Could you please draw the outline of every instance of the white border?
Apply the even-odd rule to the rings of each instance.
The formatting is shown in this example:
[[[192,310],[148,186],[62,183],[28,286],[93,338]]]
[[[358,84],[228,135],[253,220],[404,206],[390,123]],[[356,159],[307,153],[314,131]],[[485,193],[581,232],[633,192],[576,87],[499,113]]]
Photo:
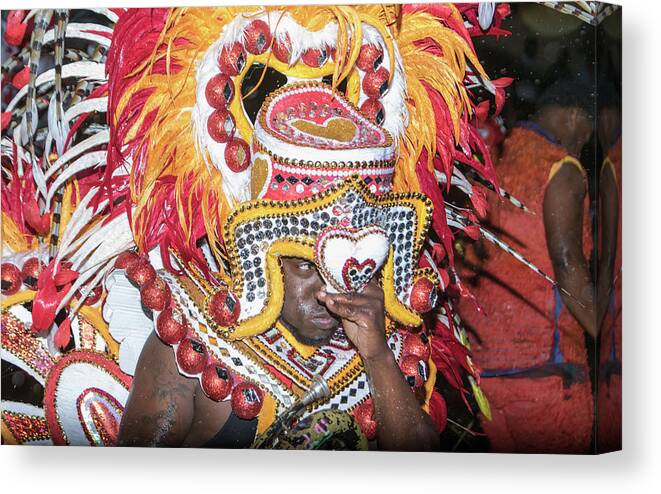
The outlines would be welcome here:
[[[659,317],[659,288],[661,279],[659,186],[661,179],[658,144],[660,108],[658,82],[661,78],[658,61],[660,4],[643,0],[620,0],[624,7],[624,113],[626,170],[624,184],[625,319],[624,452],[598,457],[546,456],[355,453],[296,453],[235,451],[4,447],[0,448],[0,484],[5,492],[35,492],[39,486],[51,492],[85,492],[122,494],[132,492],[185,492],[212,489],[241,493],[270,493],[308,491],[319,493],[334,492],[505,493],[509,494],[658,492],[661,487],[659,441],[661,404],[658,365],[661,348],[661,321]],[[207,0],[145,0],[141,2],[117,0],[111,3],[118,6],[207,5],[215,3]],[[91,2],[58,1],[58,6],[83,7]],[[20,6],[43,6],[45,2],[27,1]]]

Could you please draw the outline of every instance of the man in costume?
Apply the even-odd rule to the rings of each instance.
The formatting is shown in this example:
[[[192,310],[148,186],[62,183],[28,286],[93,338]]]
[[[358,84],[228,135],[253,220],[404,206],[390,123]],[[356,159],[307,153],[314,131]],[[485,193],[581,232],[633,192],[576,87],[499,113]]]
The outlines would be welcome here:
[[[484,188],[465,178],[468,168],[498,189],[486,147],[472,123],[475,107],[468,88],[482,86],[494,96],[498,113],[507,81],[489,81],[475,54],[470,36],[496,30],[508,7],[444,5],[113,10],[96,9],[103,23],[69,22],[68,11],[48,11],[37,11],[29,58],[37,61],[41,44],[55,43],[56,69],[30,81],[9,103],[7,157],[14,172],[2,210],[12,242],[3,266],[3,324],[3,354],[44,386],[43,408],[3,401],[3,436],[17,442],[50,441],[56,444],[157,444],[361,449],[372,439],[383,449],[434,449],[448,419],[443,393],[455,392],[487,417],[490,409],[479,387],[479,372],[470,359],[467,338],[453,309],[453,296],[468,294],[453,269],[452,228],[480,234],[477,216],[485,211]],[[47,132],[39,134],[30,112],[19,112],[39,101],[38,88],[55,81]],[[69,35],[101,45],[93,56],[62,50]],[[85,77],[82,101],[70,98],[60,77]],[[451,187],[466,197],[458,206],[444,199]],[[29,252],[42,237],[50,240],[49,252]],[[17,197],[27,197],[36,205],[27,214]],[[40,426],[38,439],[25,431]],[[94,117],[107,112],[107,125]],[[64,64],[73,55],[83,61]]]
[[[234,259],[232,273],[243,273],[243,280],[233,277],[234,292],[222,288],[213,296],[195,292],[188,283],[188,298],[181,283],[169,285],[174,296],[180,292],[181,303],[157,317],[156,332],[164,342],[177,343],[176,362],[179,369],[165,377],[174,355],[165,355],[153,336],[143,350],[120,432],[120,444],[208,444],[229,415],[250,420],[263,408],[263,391],[252,383],[265,382],[273,397],[276,414],[299,398],[295,389],[306,390],[315,374],[330,384],[330,397],[340,411],[350,409],[372,396],[370,413],[362,424],[369,438],[377,437],[380,449],[427,450],[438,445],[438,435],[429,416],[423,412],[411,388],[421,388],[429,377],[427,337],[411,332],[409,339],[419,345],[406,358],[400,339],[405,334],[386,326],[384,307],[390,313],[403,309],[390,291],[388,300],[379,284],[414,285],[410,297],[431,309],[437,302],[433,279],[422,276],[409,263],[429,221],[430,205],[423,197],[390,194],[393,144],[388,132],[371,123],[330,87],[306,82],[287,86],[270,94],[257,117],[252,145],[253,165],[264,162],[266,182],[258,185],[264,199],[240,207],[227,221],[225,243],[230,259]],[[194,349],[185,351],[182,327],[207,321],[175,319],[171,312],[194,304],[204,304],[214,324],[245,335],[234,343],[216,344],[255,364],[246,372],[246,364],[219,357],[215,367],[191,367],[189,360],[203,354]],[[230,398],[231,380],[244,379],[247,387],[232,391],[231,399],[214,407],[203,391],[216,400]],[[127,275],[139,284],[143,275],[139,259],[127,266]],[[230,418],[234,425],[217,438],[224,445],[223,435],[235,436],[242,423]],[[201,389],[185,375],[200,375]],[[402,374],[397,365],[405,357],[409,363]],[[341,381],[349,381],[355,375],[355,382],[343,388]],[[203,333],[195,337],[206,343],[208,336]],[[344,161],[363,155],[361,161]],[[368,183],[378,184],[371,193]],[[315,156],[324,161],[306,160]]]

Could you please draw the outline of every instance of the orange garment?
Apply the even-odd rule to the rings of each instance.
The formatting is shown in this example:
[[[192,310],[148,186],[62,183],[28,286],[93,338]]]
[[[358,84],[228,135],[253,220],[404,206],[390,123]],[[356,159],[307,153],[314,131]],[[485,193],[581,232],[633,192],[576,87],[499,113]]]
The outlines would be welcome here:
[[[475,362],[484,372],[481,385],[491,404],[493,420],[481,423],[494,451],[519,452],[586,453],[590,451],[593,417],[593,404],[584,333],[580,326],[565,308],[558,304],[559,300],[550,284],[504,251],[488,243],[486,247],[487,259],[480,263],[481,273],[478,284],[473,291],[485,313],[479,313],[469,301],[462,302],[460,314],[474,333],[470,339]],[[503,239],[546,273],[552,275],[553,271],[547,248],[543,218],[543,201],[546,184],[553,164],[566,157],[569,153],[535,131],[524,128],[514,128],[505,142],[497,170],[502,186],[531,209],[534,215],[521,211],[504,202],[493,204],[490,215],[491,229]],[[574,372],[575,377],[564,382],[560,375],[536,377],[485,377],[490,374],[500,374],[550,363],[553,350],[557,366],[553,368]],[[560,343],[554,347],[555,310],[559,310],[557,337]],[[584,235],[584,247],[589,253],[589,235]],[[588,231],[587,212],[584,230]]]
[[[621,153],[621,138],[608,154],[607,158],[613,165],[620,195],[618,225],[618,242],[613,274],[614,281],[608,310],[601,329],[597,397],[597,443],[599,452],[615,451],[621,449],[622,430],[622,376],[621,372],[622,354],[622,277],[621,273],[622,259],[622,235],[621,168],[622,164]],[[610,166],[606,160],[604,166]]]

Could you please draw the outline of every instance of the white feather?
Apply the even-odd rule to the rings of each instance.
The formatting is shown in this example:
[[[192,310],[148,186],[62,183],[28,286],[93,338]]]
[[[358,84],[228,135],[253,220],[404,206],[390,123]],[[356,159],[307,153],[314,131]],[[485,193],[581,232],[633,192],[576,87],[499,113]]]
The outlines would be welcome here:
[[[89,11],[97,13],[104,16],[114,23],[118,21],[118,15],[113,12],[109,9],[105,8],[90,8]],[[127,9],[122,9],[125,10]]]
[[[55,179],[48,192],[46,199],[47,206],[48,206],[57,190],[68,180],[73,176],[81,171],[91,168],[94,168],[105,164],[107,152],[105,151],[98,151],[96,152],[88,153],[71,164]]]
[[[90,23],[68,23],[66,31],[66,38],[70,39],[75,38],[84,40],[94,42],[106,47],[110,47],[111,39],[95,33],[87,32],[85,31],[92,31],[112,33],[112,29],[106,27],[101,25]],[[54,41],[55,37],[55,30],[51,29],[45,33],[44,37],[42,42],[44,46]]]
[[[82,292],[80,297],[69,314],[69,318],[72,319],[94,287],[98,284],[105,275],[114,265],[114,259],[106,261],[104,265],[99,270],[91,269],[84,273],[81,273],[62,300],[58,306],[56,313],[57,312],[64,308],[75,295],[82,285],[92,278],[88,285],[88,288]]]
[[[68,123],[64,117],[64,111],[61,104],[57,104],[56,92],[52,93],[48,110],[48,135],[51,135],[55,141],[57,152],[60,156],[64,151],[64,145],[70,129]],[[62,116],[59,120],[57,116],[58,112],[58,105],[59,107],[59,111]],[[44,149],[50,149],[48,146]]]
[[[69,126],[70,121],[82,114],[96,111],[97,112],[107,112],[107,105],[108,97],[103,97],[101,98],[93,98],[84,100],[67,109],[64,115],[64,120],[67,126]],[[53,137],[49,128],[44,147],[46,149],[51,149]],[[46,158],[48,160],[47,155]]]
[[[107,129],[93,135],[72,147],[70,148],[55,161],[46,172],[45,177],[47,180],[59,171],[63,166],[74,158],[79,156],[91,149],[100,145],[107,144],[110,138],[110,131]]]
[[[16,143],[17,155],[17,164],[16,162],[18,176],[22,178],[24,174],[23,161],[30,161],[31,159],[29,154],[24,149],[22,145],[20,145],[21,139],[20,140],[21,130],[20,126],[15,126],[13,134],[13,142]],[[44,192],[45,190],[45,182],[44,184]]]
[[[27,120],[27,111],[22,116],[21,125],[20,123],[21,133],[21,138],[20,143],[26,146],[29,140],[29,134]],[[32,118],[31,123],[31,133],[33,137],[37,131],[38,123],[38,112],[37,105],[35,99],[32,102],[31,114]],[[27,89],[26,85],[23,89]]]
[[[82,80],[97,81],[102,82],[106,81],[105,68],[105,64],[89,61],[77,61],[62,66],[62,79],[74,77]],[[12,111],[27,94],[28,87],[27,85],[20,89],[8,105],[5,111]],[[36,86],[38,87],[46,83],[54,81],[55,73],[53,68],[38,75],[35,82]]]
[[[61,234],[56,259],[58,261],[65,256],[70,245],[84,227],[88,225],[90,221],[95,214],[95,208],[89,208],[88,205],[100,188],[94,186],[85,196],[76,207],[64,230]]]
[[[483,31],[487,31],[492,24],[495,11],[495,2],[480,2],[478,5],[478,21],[480,26]]]
[[[99,259],[105,259],[108,252],[115,252],[120,253],[131,246],[133,237],[127,215],[121,215],[114,218],[110,221],[96,230],[77,251],[72,254],[69,258],[74,269],[84,271],[90,267],[99,263]],[[92,252],[96,253],[93,257],[88,259],[88,257]]]

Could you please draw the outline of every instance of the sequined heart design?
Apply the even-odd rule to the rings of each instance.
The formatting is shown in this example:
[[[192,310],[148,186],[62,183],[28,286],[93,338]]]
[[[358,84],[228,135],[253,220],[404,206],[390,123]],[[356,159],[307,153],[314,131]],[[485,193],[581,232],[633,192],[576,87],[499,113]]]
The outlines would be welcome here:
[[[334,226],[327,227],[318,235],[315,245],[315,262],[326,283],[328,291],[332,293],[345,292],[353,292],[357,293],[362,291],[386,260],[389,250],[389,240],[384,229],[376,225],[371,225],[361,228]]]
[[[350,291],[360,291],[370,280],[375,271],[376,262],[371,258],[361,262],[351,256],[344,264],[342,271],[342,276],[344,283],[344,285],[350,289]]]

